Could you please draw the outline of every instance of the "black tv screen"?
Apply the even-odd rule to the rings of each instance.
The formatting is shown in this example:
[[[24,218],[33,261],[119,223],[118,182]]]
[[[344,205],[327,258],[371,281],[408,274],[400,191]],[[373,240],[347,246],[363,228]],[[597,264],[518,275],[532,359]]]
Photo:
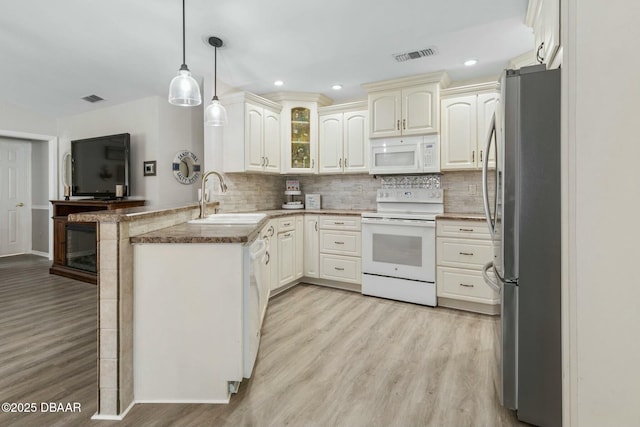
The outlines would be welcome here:
[[[121,134],[71,141],[72,169],[72,196],[91,196],[97,198],[113,198],[116,194],[116,185],[124,185],[124,196],[130,195],[129,172],[130,133]]]

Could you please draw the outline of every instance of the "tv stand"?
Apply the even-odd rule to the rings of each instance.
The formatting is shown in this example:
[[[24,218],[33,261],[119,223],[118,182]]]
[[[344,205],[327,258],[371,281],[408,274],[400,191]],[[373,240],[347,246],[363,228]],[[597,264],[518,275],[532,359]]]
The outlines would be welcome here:
[[[68,215],[75,213],[128,208],[144,206],[145,200],[123,200],[112,199],[51,200],[53,207],[53,262],[50,269],[50,273],[90,283],[97,284],[98,272],[96,223],[70,223],[67,219]]]

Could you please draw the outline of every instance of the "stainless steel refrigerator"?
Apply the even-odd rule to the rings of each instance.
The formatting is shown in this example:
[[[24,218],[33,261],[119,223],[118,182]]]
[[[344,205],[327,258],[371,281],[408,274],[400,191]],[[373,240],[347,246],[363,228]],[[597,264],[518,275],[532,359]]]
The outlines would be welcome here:
[[[539,426],[560,426],[562,422],[561,337],[561,239],[560,110],[560,69],[546,70],[544,65],[505,71],[501,81],[501,103],[496,110],[486,149],[488,154],[493,149],[496,156],[496,167],[492,170],[488,169],[487,154],[483,167],[483,196],[488,225],[493,238],[494,256],[493,262],[486,265],[484,274],[486,282],[501,289],[501,316],[498,334],[499,392],[501,402],[505,407],[516,410],[520,420]],[[489,191],[487,183],[495,179],[495,190]]]

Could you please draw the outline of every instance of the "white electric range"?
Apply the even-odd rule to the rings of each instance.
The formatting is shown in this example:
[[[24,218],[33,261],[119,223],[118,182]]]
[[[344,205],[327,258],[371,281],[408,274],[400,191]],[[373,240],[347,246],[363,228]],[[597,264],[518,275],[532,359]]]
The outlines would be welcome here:
[[[362,213],[362,294],[432,306],[437,306],[435,278],[436,278],[435,255],[435,216],[443,212],[443,194],[438,182],[437,188],[385,188],[377,190],[377,212]]]

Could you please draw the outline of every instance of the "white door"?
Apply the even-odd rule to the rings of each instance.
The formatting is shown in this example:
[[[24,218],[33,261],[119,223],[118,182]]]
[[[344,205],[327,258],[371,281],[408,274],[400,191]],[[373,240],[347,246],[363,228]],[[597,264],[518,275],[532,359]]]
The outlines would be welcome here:
[[[334,114],[321,116],[319,120],[319,173],[341,173],[343,169],[342,147],[343,148],[343,113],[338,113]]]
[[[479,94],[477,100],[477,108],[478,150],[480,150],[479,165],[481,166],[483,160],[483,156],[489,155],[489,169],[495,169],[495,150],[491,150],[488,154],[486,151],[487,142],[491,129],[491,121],[495,111],[499,96],[499,93],[487,93],[483,94]]]
[[[435,221],[403,220],[376,218],[362,218],[362,269],[363,273],[429,282],[435,282]]]
[[[441,114],[442,118],[441,131],[441,170],[466,169],[474,169],[478,166],[477,137],[477,95],[472,95],[444,99],[441,104]]]
[[[438,94],[438,88],[437,84],[427,84],[409,88],[402,89],[402,118],[401,129],[402,135],[419,135],[427,133],[434,133],[438,132],[437,112]]]
[[[262,171],[264,166],[263,141],[264,141],[263,128],[263,109],[246,103],[245,130],[245,154],[246,170],[258,171]]]
[[[368,172],[369,168],[369,164],[368,160],[369,152],[368,119],[368,111],[358,111],[356,112],[348,112],[344,113],[343,125],[344,129],[344,161],[343,168],[345,172]]]
[[[319,218],[315,215],[305,215],[304,218],[304,276],[316,278],[319,277],[319,257],[318,222]]]
[[[401,90],[388,90],[369,95],[370,129],[370,137],[379,137],[400,136],[401,94]]]
[[[0,142],[0,256],[24,253],[30,251],[31,244],[31,213],[30,160],[31,146],[29,142],[17,142],[4,140]]]
[[[291,282],[295,279],[295,252],[296,248],[295,241],[295,230],[281,233],[278,234],[278,261],[279,281],[273,285],[273,289]]]
[[[264,148],[263,152],[264,156],[265,171],[279,173],[280,171],[280,153],[281,149],[280,126],[280,114],[265,109],[264,112],[264,142],[263,140]]]

